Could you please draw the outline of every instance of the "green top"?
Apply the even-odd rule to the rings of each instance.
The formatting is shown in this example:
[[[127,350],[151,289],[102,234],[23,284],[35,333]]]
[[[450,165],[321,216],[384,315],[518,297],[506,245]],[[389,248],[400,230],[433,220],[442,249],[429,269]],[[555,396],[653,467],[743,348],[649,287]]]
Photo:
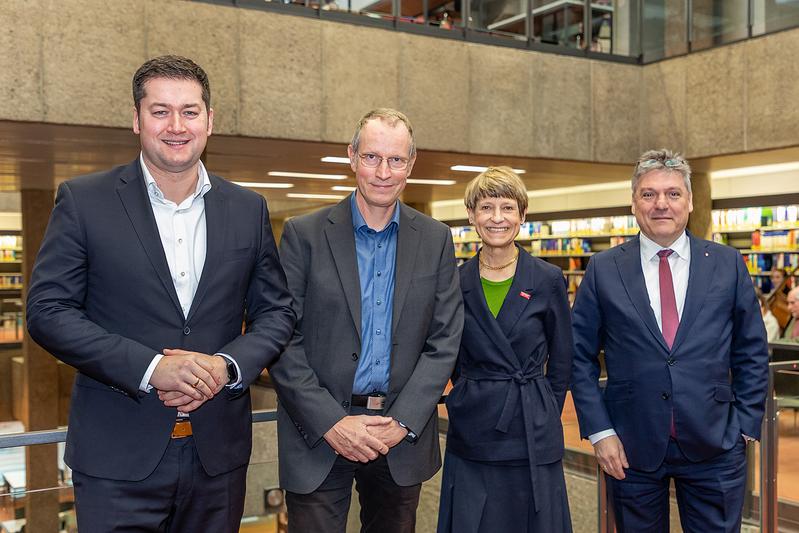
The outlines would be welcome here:
[[[502,281],[491,281],[481,277],[481,282],[485,298],[488,306],[494,318],[496,318],[508,293],[512,283],[513,277],[507,279]]]

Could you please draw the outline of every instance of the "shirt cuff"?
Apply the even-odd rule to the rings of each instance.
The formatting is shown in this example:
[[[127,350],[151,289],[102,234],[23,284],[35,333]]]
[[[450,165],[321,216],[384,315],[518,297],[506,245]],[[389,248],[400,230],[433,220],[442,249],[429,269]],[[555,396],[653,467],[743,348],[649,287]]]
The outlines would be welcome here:
[[[156,367],[160,361],[165,355],[159,353],[154,356],[152,361],[148,367],[140,383],[139,388],[140,392],[149,393],[153,387],[149,383],[151,377]]]
[[[611,436],[615,436],[616,434],[615,430],[612,428],[592,434],[588,437],[591,444],[594,445],[601,440]]]
[[[232,389],[241,386],[242,380],[242,373],[240,368],[237,362],[229,354],[218,352],[214,355],[220,356],[233,363],[236,369],[237,379],[234,383],[229,383],[225,386]]]
[[[742,436],[746,442],[756,442],[757,439],[753,438],[755,437],[751,437],[743,433],[742,432]]]

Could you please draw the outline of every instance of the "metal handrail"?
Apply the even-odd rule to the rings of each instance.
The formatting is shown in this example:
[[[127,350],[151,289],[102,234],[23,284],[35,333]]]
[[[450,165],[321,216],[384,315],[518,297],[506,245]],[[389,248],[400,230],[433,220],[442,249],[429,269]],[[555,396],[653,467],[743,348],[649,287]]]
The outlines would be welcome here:
[[[66,441],[67,429],[66,427],[53,430],[36,431],[17,433],[5,435],[0,435],[0,449],[34,445],[53,444]],[[276,410],[256,410],[252,412],[252,423],[275,421],[277,417]]]

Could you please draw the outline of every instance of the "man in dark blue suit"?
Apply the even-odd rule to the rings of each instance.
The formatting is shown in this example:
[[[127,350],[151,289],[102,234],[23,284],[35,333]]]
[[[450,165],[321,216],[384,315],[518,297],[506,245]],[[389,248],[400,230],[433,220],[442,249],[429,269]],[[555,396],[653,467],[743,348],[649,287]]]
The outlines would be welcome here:
[[[768,362],[766,335],[751,281],[741,255],[732,248],[697,238],[685,230],[692,207],[689,163],[667,150],[645,152],[637,162],[632,180],[632,211],[640,227],[640,236],[591,258],[573,308],[574,353],[572,389],[582,436],[591,440],[598,461],[609,479],[618,529],[625,532],[669,532],[669,482],[674,479],[682,527],[685,532],[730,532],[739,530],[745,486],[745,441],[759,438],[767,386]],[[599,352],[603,350],[608,379],[604,396],[599,385]]]
[[[28,329],[36,342],[78,371],[73,391],[65,460],[72,469],[79,529],[83,533],[126,531],[157,532],[238,532],[244,503],[246,472],[251,446],[251,407],[248,387],[266,366],[276,360],[293,332],[295,316],[272,234],[266,203],[263,197],[208,173],[200,160],[213,124],[208,79],[203,69],[187,58],[164,56],[147,61],[133,77],[133,131],[140,136],[141,154],[131,164],[61,183],[44,240],[34,267],[27,305]]]

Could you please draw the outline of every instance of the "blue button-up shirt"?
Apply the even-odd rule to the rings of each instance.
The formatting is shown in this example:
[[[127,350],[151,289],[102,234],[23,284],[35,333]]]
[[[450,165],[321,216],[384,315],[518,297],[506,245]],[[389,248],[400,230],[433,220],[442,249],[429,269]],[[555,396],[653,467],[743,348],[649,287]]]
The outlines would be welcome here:
[[[358,209],[354,192],[351,197],[351,207],[361,294],[361,354],[356,371],[353,387],[353,394],[366,394],[388,391],[392,342],[391,335],[393,308],[393,297],[395,282],[397,240],[399,220],[399,204],[395,205],[393,218],[380,232],[369,227]]]

